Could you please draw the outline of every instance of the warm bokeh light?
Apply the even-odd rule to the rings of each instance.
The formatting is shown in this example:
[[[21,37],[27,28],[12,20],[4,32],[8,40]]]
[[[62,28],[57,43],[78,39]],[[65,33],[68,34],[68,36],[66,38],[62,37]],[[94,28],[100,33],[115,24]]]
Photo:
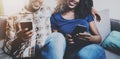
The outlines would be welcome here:
[[[10,15],[20,11],[22,9],[26,2],[26,0],[2,0],[3,2],[4,14],[5,15]]]

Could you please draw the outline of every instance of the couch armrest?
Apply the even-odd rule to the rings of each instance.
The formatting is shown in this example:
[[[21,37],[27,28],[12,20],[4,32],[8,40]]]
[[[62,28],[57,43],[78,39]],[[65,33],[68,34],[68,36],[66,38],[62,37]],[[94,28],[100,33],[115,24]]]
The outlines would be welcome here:
[[[112,32],[113,30],[120,31],[120,20],[113,19],[109,19],[111,20],[111,28]]]

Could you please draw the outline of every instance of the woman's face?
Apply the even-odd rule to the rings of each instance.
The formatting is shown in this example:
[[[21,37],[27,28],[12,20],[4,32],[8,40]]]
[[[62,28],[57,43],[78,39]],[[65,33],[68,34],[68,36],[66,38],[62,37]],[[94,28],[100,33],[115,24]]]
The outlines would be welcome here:
[[[38,10],[41,6],[43,2],[43,0],[30,0],[32,7],[34,10]]]
[[[72,9],[76,7],[80,1],[81,0],[67,0],[67,3],[68,7]]]

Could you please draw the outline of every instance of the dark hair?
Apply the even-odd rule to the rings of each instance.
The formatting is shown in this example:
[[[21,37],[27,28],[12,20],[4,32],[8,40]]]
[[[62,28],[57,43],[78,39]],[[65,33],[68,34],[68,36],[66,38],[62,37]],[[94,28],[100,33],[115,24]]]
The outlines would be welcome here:
[[[90,14],[91,14],[91,10],[93,6],[93,0],[80,0],[80,2],[75,8],[75,17],[78,18],[84,18]]]

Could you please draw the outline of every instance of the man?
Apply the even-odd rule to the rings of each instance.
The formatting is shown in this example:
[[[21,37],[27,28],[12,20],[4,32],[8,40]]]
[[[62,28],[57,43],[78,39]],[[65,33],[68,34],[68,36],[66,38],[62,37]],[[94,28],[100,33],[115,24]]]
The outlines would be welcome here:
[[[6,39],[5,39],[3,48],[4,52],[12,56],[13,58],[14,59],[20,59],[24,58],[27,59],[25,58],[38,59],[42,58],[45,59],[63,59],[63,57],[66,45],[65,39],[62,34],[55,32],[51,34],[50,21],[49,19],[52,13],[52,10],[50,8],[43,5],[43,0],[29,0],[27,5],[25,7],[21,12],[14,16],[8,18],[10,19],[7,20],[6,35]],[[22,25],[20,25],[20,23],[28,21],[32,22],[32,30],[28,30],[30,29],[26,27],[27,28],[22,29]]]

